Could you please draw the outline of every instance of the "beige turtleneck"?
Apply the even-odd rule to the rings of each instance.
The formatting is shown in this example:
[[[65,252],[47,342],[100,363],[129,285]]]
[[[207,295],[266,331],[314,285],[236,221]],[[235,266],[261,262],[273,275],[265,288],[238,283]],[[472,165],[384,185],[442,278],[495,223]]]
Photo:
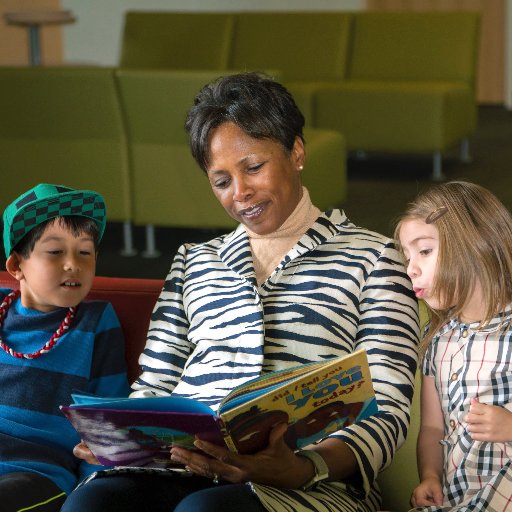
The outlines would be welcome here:
[[[284,257],[314,223],[321,213],[319,209],[312,204],[308,191],[303,186],[303,194],[301,199],[293,212],[277,230],[269,234],[263,235],[259,235],[251,231],[245,226],[246,231],[249,237],[253,257],[253,261],[258,285],[260,285],[267,279]]]

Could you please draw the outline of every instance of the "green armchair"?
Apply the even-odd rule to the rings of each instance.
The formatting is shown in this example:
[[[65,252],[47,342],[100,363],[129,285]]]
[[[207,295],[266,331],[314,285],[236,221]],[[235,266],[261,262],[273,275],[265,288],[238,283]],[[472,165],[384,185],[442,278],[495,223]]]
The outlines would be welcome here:
[[[125,132],[114,79],[113,68],[45,68],[0,67],[0,150],[3,181],[0,191],[0,209],[4,209],[10,201],[26,190],[41,182],[60,183],[78,188],[93,189],[104,195],[107,203],[109,220],[124,222],[125,254],[133,252],[131,233],[131,196]]]
[[[479,34],[479,13],[469,12],[361,12],[354,16],[350,63],[345,80],[335,85],[323,87],[316,91],[313,126],[340,130],[345,134],[348,151],[403,153],[431,153],[433,160],[433,179],[442,180],[442,152],[461,143],[461,159],[469,160],[468,138],[476,128],[477,110],[475,88]]]
[[[146,226],[146,256],[156,255],[156,247],[153,226],[208,228],[230,230],[237,224],[227,215],[213,195],[207,178],[197,165],[191,156],[184,127],[186,115],[195,95],[201,87],[219,75],[217,71],[188,71],[119,69],[116,73],[123,112],[126,122],[133,188],[132,207],[134,224]],[[313,201],[322,209],[339,205],[346,197],[346,171],[344,138],[340,133],[325,130],[308,129],[305,133],[307,158],[303,181],[310,191]]]

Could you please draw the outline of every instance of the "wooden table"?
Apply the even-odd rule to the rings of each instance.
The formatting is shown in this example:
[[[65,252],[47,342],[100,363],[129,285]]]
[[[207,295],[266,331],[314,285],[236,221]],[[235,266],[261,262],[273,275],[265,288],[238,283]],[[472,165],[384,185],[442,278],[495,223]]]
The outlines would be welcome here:
[[[5,18],[8,24],[26,27],[29,32],[29,58],[31,66],[37,66],[41,65],[40,27],[43,25],[72,23],[76,21],[70,10],[43,10],[37,11],[31,10],[23,11],[9,12],[5,13]]]

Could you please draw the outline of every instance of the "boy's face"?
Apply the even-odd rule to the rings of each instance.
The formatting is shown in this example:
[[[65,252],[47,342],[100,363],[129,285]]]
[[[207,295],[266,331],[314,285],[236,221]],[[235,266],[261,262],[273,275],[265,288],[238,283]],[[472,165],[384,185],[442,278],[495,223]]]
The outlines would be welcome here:
[[[48,225],[41,237],[35,244],[32,252],[28,258],[24,258],[13,251],[7,262],[7,268],[20,282],[21,298],[23,306],[45,312],[51,311],[60,307],[66,307],[75,306],[85,298],[91,288],[96,268],[96,252],[93,240],[90,236],[84,233],[75,238],[72,233],[62,226],[60,222],[57,221]]]

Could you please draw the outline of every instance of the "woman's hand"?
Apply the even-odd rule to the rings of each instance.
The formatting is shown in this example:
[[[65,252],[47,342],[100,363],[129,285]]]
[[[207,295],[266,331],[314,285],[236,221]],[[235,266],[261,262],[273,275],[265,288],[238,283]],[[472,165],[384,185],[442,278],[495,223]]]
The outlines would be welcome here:
[[[298,488],[313,477],[315,470],[313,464],[309,459],[294,454],[284,441],[283,436],[287,429],[287,425],[283,423],[278,425],[271,431],[267,448],[253,455],[243,455],[232,453],[226,449],[213,444],[198,440],[193,444],[204,453],[197,452],[177,447],[171,448],[171,460],[185,465],[193,473],[210,478],[216,478],[226,480],[232,483],[240,483],[249,481],[281,488]]]
[[[442,506],[443,500],[443,495],[441,481],[437,478],[432,476],[428,478],[423,479],[419,485],[414,490],[411,497],[411,504],[413,507],[434,506]]]
[[[81,459],[90,464],[94,464],[98,465],[100,464],[96,458],[86,444],[82,441],[73,448],[73,453],[75,457]]]
[[[473,440],[478,441],[501,442],[508,442],[512,441],[512,413],[503,407],[483,404],[476,399],[472,397],[469,412],[464,419],[468,424],[467,428],[470,433]]]

